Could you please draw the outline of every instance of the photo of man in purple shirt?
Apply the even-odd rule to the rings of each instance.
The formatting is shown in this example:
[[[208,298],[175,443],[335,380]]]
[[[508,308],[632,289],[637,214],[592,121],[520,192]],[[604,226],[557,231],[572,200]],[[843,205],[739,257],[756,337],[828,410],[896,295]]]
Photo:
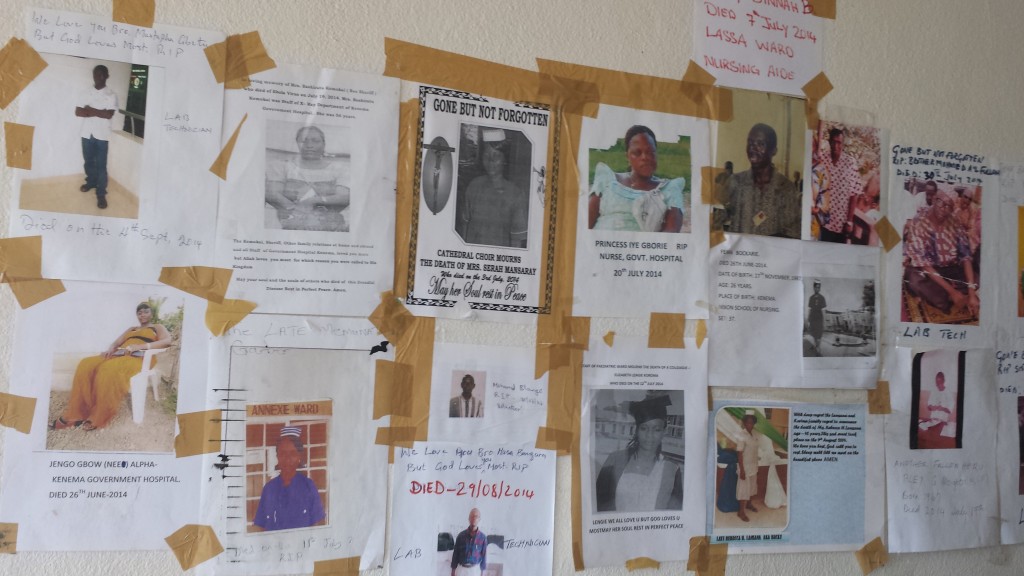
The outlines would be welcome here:
[[[304,447],[300,438],[301,430],[297,427],[284,426],[281,430],[280,436],[276,447],[279,475],[264,485],[253,521],[255,531],[268,531],[310,527],[322,523],[325,518],[325,512],[315,483],[305,475],[296,471],[302,466]]]
[[[455,543],[451,564],[451,576],[480,576],[486,568],[487,536],[479,530],[478,525],[481,515],[479,509],[473,508],[469,514],[469,527],[458,534]]]

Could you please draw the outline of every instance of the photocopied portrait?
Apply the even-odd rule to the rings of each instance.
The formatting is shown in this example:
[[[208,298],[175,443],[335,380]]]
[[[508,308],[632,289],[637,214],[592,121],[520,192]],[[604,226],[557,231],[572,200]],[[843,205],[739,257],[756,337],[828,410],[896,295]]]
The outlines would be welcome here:
[[[320,122],[314,117],[307,123],[273,120],[266,120],[265,228],[272,229],[342,232],[349,232],[349,223],[346,217],[351,200],[351,145],[346,128]]]
[[[876,316],[876,296],[874,279],[838,278],[821,275],[803,278],[804,302],[803,357],[809,358],[865,356],[872,357],[877,354]]]
[[[521,131],[463,123],[460,127],[460,138],[458,164],[458,181],[455,219],[456,232],[465,243],[497,247],[526,248],[528,244],[530,201],[532,144]]]
[[[681,510],[683,505],[683,466],[685,461],[683,391],[640,391],[599,389],[592,393],[592,423],[594,452],[591,456],[595,483],[593,507],[594,512],[639,512],[661,510]]]
[[[449,418],[482,418],[484,414],[484,407],[486,395],[486,382],[487,374],[483,371],[465,371],[457,370],[452,373],[453,390],[456,392],[449,402]]]

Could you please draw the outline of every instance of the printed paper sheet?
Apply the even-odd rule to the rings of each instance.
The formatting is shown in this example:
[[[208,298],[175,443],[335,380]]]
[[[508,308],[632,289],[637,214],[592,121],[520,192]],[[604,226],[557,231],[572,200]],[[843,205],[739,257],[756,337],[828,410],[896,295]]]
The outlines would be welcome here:
[[[111,22],[102,17],[31,8],[26,14],[26,39],[49,64],[19,98],[19,123],[34,126],[32,169],[17,171],[10,222],[10,235],[43,235],[43,277],[97,281],[152,282],[163,266],[208,264],[212,261],[215,238],[218,178],[208,170],[220,152],[223,86],[216,83],[203,49],[225,39],[222,33],[159,25],[151,29]],[[86,107],[113,115],[109,118],[77,116],[75,111]],[[104,69],[104,89],[98,89],[94,72]],[[106,208],[100,208],[102,191]],[[83,169],[89,163],[90,178]]]
[[[234,270],[235,285],[241,297],[258,302],[261,312],[368,316],[379,303],[379,293],[392,288],[398,93],[399,80],[330,69],[313,69],[288,66],[255,75],[249,88],[227,92],[225,104],[225,131],[231,131],[245,118],[221,198],[217,256],[221,265]]]
[[[10,393],[36,399],[30,434],[7,430],[3,461],[5,481],[0,499],[0,519],[19,524],[18,549],[58,551],[166,550],[165,537],[184,525],[198,522],[203,458],[175,456],[176,415],[204,410],[208,334],[203,325],[204,301],[165,286],[65,282],[67,291],[18,313]],[[152,325],[143,325],[145,311],[136,308],[144,302],[150,307]],[[155,346],[146,358],[147,344]]]

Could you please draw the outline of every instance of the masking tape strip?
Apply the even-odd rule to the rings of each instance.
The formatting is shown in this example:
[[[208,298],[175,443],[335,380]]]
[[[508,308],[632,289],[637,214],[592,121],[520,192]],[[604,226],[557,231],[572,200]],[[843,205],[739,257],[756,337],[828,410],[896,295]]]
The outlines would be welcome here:
[[[691,59],[682,78],[682,94],[696,105],[702,105],[713,106],[716,98],[714,90],[715,76]],[[728,92],[730,106],[727,113],[723,112],[723,116],[718,120],[728,120],[732,118],[731,99],[731,92]],[[725,90],[721,88],[717,90]]]
[[[17,550],[18,523],[0,523],[0,553],[7,554],[15,554]]]
[[[684,338],[686,321],[685,314],[665,313],[654,312],[650,314],[648,348],[669,348],[678,349],[685,348]]]
[[[603,336],[603,340],[608,347],[613,347],[616,333],[613,331],[609,331]]]
[[[34,415],[36,403],[36,398],[19,396],[0,392],[0,426],[14,429],[28,435],[31,431]]]
[[[359,556],[339,559],[316,561],[314,563],[313,576],[355,576],[359,573],[360,561]]]
[[[548,102],[562,113],[583,115],[593,118],[597,116],[599,108],[600,98],[598,87],[593,83],[542,73],[540,77],[540,91],[539,100]]]
[[[700,349],[703,343],[707,336],[707,321],[704,319],[698,319],[696,322],[696,332],[695,336],[697,348]]]
[[[883,247],[887,253],[903,240],[900,234],[888,219],[884,215],[876,224],[875,228]]]
[[[395,447],[396,446],[408,448],[412,448],[417,435],[416,427],[378,427],[375,440],[375,444]]]
[[[690,551],[687,563],[687,570],[693,571],[699,576],[724,576],[728,549],[728,544],[710,544],[707,536],[698,536],[690,538]]]
[[[540,91],[539,75],[535,72],[483,60],[390,38],[385,38],[386,65],[383,75],[395,77],[408,81],[423,83],[513,101],[526,101],[535,102]]]
[[[630,572],[641,569],[652,569],[659,570],[661,565],[659,562],[648,557],[638,557],[626,561],[625,563],[626,569]]]
[[[712,205],[725,204],[724,191],[724,179],[720,184],[718,181],[719,176],[725,173],[725,169],[711,166],[703,166],[701,169],[702,184],[701,189],[701,202],[706,205]]]
[[[21,92],[25,87],[35,79],[47,65],[40,55],[23,39],[12,37],[0,51],[0,109],[5,109]]]
[[[213,173],[218,176],[221,180],[227,180],[227,172],[229,163],[241,129],[248,117],[247,112],[243,117],[234,131],[209,169]]]
[[[584,568],[582,552],[580,545],[578,541],[574,541],[572,547],[574,566],[575,571],[579,572],[583,570]]]
[[[888,381],[878,381],[875,389],[868,390],[868,406],[870,414],[891,414],[890,389],[890,385]]]
[[[113,0],[113,21],[124,23],[147,28],[152,28],[155,20],[155,0]]]
[[[8,277],[7,281],[20,307],[25,309],[64,292],[65,288],[61,280],[51,279],[17,279],[13,277]]]
[[[32,166],[34,127],[5,121],[4,125],[6,156],[7,167],[31,170]]]
[[[858,562],[864,575],[869,574],[876,569],[884,566],[888,563],[889,555],[886,546],[882,541],[881,537],[876,537],[855,553]]]
[[[413,373],[413,366],[402,364],[386,360],[376,360],[373,414],[374,421],[386,415],[412,416]]]
[[[209,331],[215,336],[221,336],[244,319],[250,313],[257,308],[257,304],[250,301],[226,298],[220,303],[210,301],[207,305],[205,317],[205,323]]]
[[[708,386],[707,391],[708,412],[714,412],[714,404],[713,387]]]
[[[0,239],[0,277],[6,282],[11,277],[19,279],[41,279],[42,236],[26,236]]]
[[[813,15],[820,17],[835,20],[836,18],[836,0],[810,0]]]
[[[687,69],[684,73],[682,80],[687,83],[708,86],[713,86],[716,81],[716,77],[693,60],[688,61]]]
[[[732,118],[732,94],[730,90],[711,86],[701,86],[701,97],[697,103],[690,97],[694,84],[688,80],[684,81],[609,70],[538,58],[537,63],[541,74],[573,80],[581,86],[593,85],[589,92],[599,94],[601,103],[625,107],[717,120],[723,120]]]
[[[226,89],[238,89],[247,87],[250,83],[248,76],[277,67],[275,61],[268,55],[257,30],[245,33],[229,35],[224,41],[206,47],[204,51],[217,83],[223,83]]]
[[[571,315],[573,298],[575,263],[576,216],[579,200],[579,175],[575,165],[583,117],[573,114],[563,116],[549,136],[549,150],[558,157],[559,170],[550,170],[547,174],[549,189],[555,189],[558,195],[556,219],[555,252],[550,313],[538,316],[536,336],[535,379],[554,368],[565,365],[571,359],[566,350],[557,350],[551,345],[559,343],[584,349],[589,343],[590,319],[573,319]],[[545,259],[541,264],[541,277],[547,277],[549,262]],[[549,212],[556,203],[552,202],[545,205],[545,220],[548,221]],[[552,405],[549,389],[549,410]]]
[[[394,292],[396,297],[403,298],[408,296],[408,281],[411,270],[415,265],[415,249],[411,236],[413,209],[419,197],[419,190],[414,189],[415,173],[422,154],[415,148],[420,140],[419,102],[416,98],[400,103],[399,120],[399,138],[398,163],[396,177],[396,218],[395,235]],[[408,254],[402,250],[408,246]]]
[[[222,434],[222,412],[217,409],[181,414],[177,415],[179,434],[175,437],[174,444],[176,457],[180,458],[218,452],[221,448]]]
[[[200,266],[192,266],[188,267],[164,267],[161,271],[158,281],[212,302],[222,303],[233,273],[231,269]]]
[[[374,325],[391,343],[396,345],[414,324],[417,320],[394,295],[390,290],[380,293],[381,303],[370,315],[369,319]]]
[[[824,72],[820,72],[802,88],[806,96],[805,107],[807,126],[809,130],[816,130],[820,120],[820,116],[818,110],[818,103],[823,98],[831,91],[833,87]]]
[[[541,449],[557,451],[561,454],[567,454],[571,448],[573,437],[573,433],[567,430],[563,430],[547,427],[538,428],[536,443],[536,448]]]
[[[222,553],[224,549],[220,543],[212,527],[205,525],[187,524],[164,539],[179,562],[183,570],[188,570]]]

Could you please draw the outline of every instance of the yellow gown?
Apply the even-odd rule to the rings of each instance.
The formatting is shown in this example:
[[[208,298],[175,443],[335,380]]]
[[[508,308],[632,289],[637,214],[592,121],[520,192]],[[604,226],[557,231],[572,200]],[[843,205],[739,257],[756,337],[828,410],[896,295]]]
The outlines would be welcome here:
[[[105,427],[120,409],[124,397],[129,391],[131,377],[139,373],[142,367],[142,358],[130,355],[116,356],[108,358],[100,355],[82,359],[77,366],[73,381],[69,404],[62,417],[67,422],[71,423],[88,420],[96,428]],[[140,345],[158,340],[156,328],[151,327],[137,328],[130,331],[121,346]],[[157,364],[155,356],[150,366]]]

